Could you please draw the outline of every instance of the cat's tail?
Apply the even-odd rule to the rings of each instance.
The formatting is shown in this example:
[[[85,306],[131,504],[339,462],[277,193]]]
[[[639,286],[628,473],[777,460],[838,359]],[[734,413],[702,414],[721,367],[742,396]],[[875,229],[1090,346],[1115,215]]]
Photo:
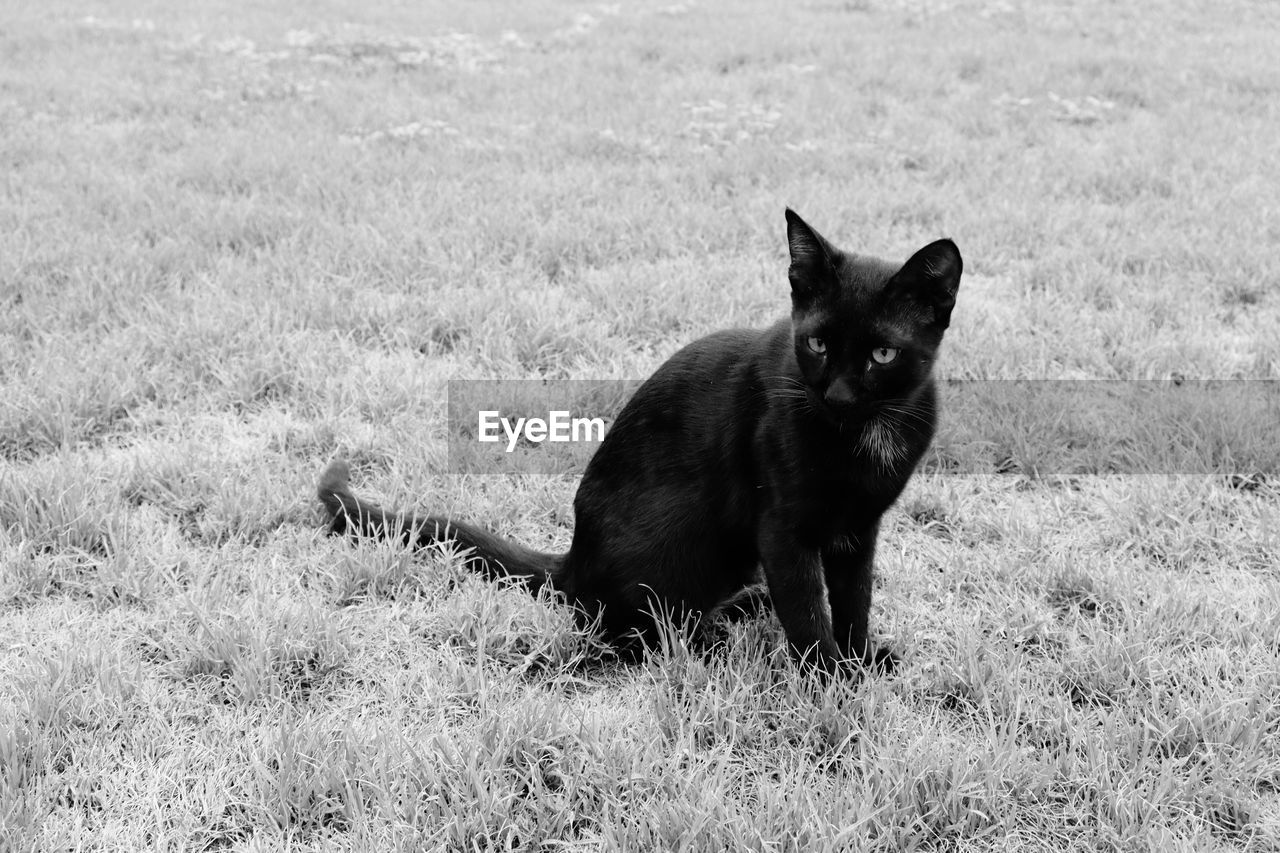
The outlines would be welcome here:
[[[493,577],[509,577],[522,580],[535,592],[554,576],[564,560],[564,556],[535,551],[506,540],[472,524],[435,516],[389,512],[356,497],[349,489],[349,468],[343,460],[334,460],[321,476],[317,494],[330,519],[330,535],[348,534],[398,540],[421,548],[436,543],[451,543],[461,550],[469,566]]]

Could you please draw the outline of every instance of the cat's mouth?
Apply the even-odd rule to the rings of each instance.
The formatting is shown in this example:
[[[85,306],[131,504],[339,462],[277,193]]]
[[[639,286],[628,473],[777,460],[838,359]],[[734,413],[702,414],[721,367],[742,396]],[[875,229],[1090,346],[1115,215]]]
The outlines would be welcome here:
[[[876,412],[873,405],[860,401],[836,404],[821,400],[818,407],[825,417],[843,433],[847,431],[859,429],[869,420],[875,417]]]

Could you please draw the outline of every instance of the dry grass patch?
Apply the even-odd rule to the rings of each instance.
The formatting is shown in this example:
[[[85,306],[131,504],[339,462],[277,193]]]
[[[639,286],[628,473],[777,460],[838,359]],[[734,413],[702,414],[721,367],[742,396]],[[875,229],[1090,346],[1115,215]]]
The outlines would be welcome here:
[[[885,525],[873,623],[905,663],[895,678],[823,685],[793,671],[771,616],[731,625],[709,650],[676,633],[638,665],[616,660],[553,601],[462,574],[456,555],[326,539],[311,497],[317,472],[340,454],[372,498],[481,520],[536,547],[564,550],[572,523],[573,477],[478,478],[447,473],[446,384],[452,378],[641,379],[681,345],[715,328],[769,323],[786,309],[784,204],[857,249],[892,258],[944,234],[963,247],[967,273],[940,372],[956,379],[1280,379],[1274,189],[1280,183],[1272,7],[1172,0],[1157,11],[1094,3],[939,2],[567,4],[268,7],[236,1],[88,10],[57,0],[13,3],[0,34],[0,156],[0,799],[0,849],[283,849],[1202,850],[1272,851],[1280,845],[1280,513],[1269,419],[1250,419],[1206,436],[1204,418],[1142,457],[1159,476],[1058,476],[1002,409],[944,414],[991,444],[916,479]],[[1249,460],[1215,457],[1208,476],[1164,475],[1223,441],[1249,441]],[[1140,450],[1157,433],[1113,423],[1117,447]]]

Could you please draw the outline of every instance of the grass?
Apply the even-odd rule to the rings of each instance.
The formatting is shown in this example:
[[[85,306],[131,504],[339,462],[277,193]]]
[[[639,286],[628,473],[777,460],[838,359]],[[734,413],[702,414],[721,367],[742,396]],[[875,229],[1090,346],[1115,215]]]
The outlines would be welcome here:
[[[85,3],[17,0],[0,17],[0,706],[0,850],[223,849],[1280,850],[1280,493],[1265,475],[1034,477],[978,470],[920,475],[884,525],[874,622],[906,662],[895,677],[824,686],[792,671],[772,616],[738,624],[710,655],[690,650],[677,633],[639,665],[617,661],[552,602],[466,575],[456,557],[323,538],[313,480],[334,454],[352,459],[358,489],[388,501],[472,517],[539,547],[564,548],[570,536],[573,477],[477,477],[447,473],[445,384],[452,378],[643,378],[681,345],[717,327],[772,322],[787,306],[782,210],[789,203],[842,246],[896,258],[943,234],[960,244],[968,266],[940,373],[956,379],[1280,379],[1276,188],[1280,183],[1280,73],[1274,61],[1275,8],[1245,1],[1166,0],[1156,8],[1014,0],[807,2],[416,4]]]

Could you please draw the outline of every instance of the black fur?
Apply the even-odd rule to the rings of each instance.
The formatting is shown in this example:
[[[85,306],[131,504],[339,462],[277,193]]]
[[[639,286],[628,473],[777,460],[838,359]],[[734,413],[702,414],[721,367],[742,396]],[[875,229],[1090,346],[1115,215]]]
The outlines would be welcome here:
[[[831,672],[845,659],[890,668],[893,656],[873,648],[868,636],[874,550],[881,517],[902,491],[935,432],[936,398],[930,370],[954,304],[962,269],[961,255],[950,239],[931,243],[901,266],[840,251],[787,209],[792,315],[766,330],[726,330],[693,342],[664,363],[627,403],[587,468],[574,500],[576,527],[569,553],[555,556],[522,548],[470,524],[442,518],[387,513],[356,498],[348,490],[346,465],[334,462],[321,480],[319,496],[333,519],[332,531],[400,537],[421,544],[450,540],[467,549],[476,566],[494,574],[524,578],[534,589],[548,582],[615,638],[650,632],[654,610],[681,618],[714,612],[763,577],[794,654]]]

